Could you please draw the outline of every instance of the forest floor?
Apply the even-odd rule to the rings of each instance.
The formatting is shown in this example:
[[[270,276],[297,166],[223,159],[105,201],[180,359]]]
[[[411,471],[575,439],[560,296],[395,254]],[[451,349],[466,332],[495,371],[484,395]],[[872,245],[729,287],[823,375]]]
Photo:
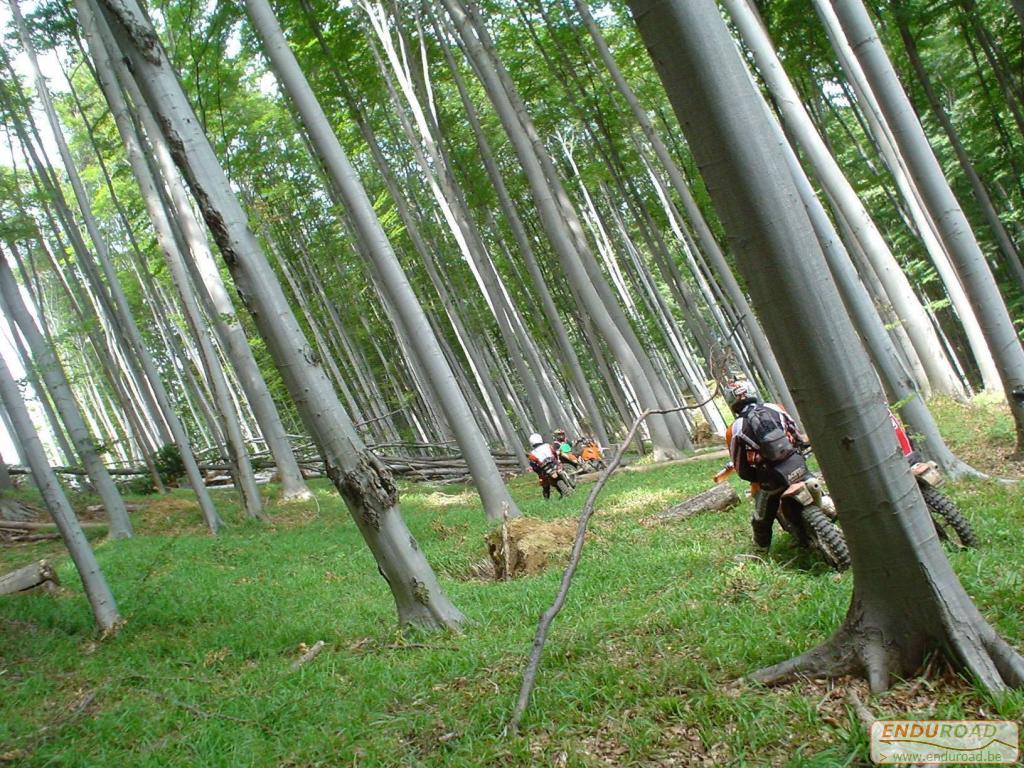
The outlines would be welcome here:
[[[401,502],[407,521],[456,603],[473,621],[463,634],[399,635],[389,594],[337,495],[322,481],[314,482],[316,502],[285,505],[266,487],[271,524],[241,521],[231,492],[214,492],[230,527],[215,538],[204,533],[196,506],[185,491],[146,500],[146,508],[133,514],[139,537],[129,541],[93,543],[127,622],[116,636],[99,640],[72,566],[52,542],[0,549],[0,572],[43,556],[54,557],[65,587],[58,595],[39,594],[0,600],[0,766],[432,766],[533,765],[566,766],[867,766],[866,732],[846,701],[851,688],[880,716],[1024,719],[1024,692],[997,700],[937,665],[928,679],[902,681],[889,693],[871,699],[860,681],[808,682],[770,689],[739,681],[743,674],[822,642],[840,624],[850,600],[851,574],[835,575],[778,531],[768,558],[751,557],[748,500],[735,510],[649,528],[640,519],[706,488],[721,459],[615,475],[601,496],[579,573],[547,644],[536,691],[519,738],[502,738],[539,614],[552,600],[562,569],[505,583],[473,579],[473,566],[486,556],[486,525],[474,495],[464,487],[404,486]],[[975,526],[984,544],[976,551],[947,550],[956,571],[984,614],[1019,648],[1024,647],[1024,504],[1019,487],[965,480],[947,488]],[[991,407],[942,404],[936,409],[954,447],[987,470],[1011,473],[1001,459],[1013,445],[1010,421]],[[586,493],[544,504],[535,483],[522,477],[511,484],[524,514],[545,518],[577,515]],[[293,671],[293,660],[320,639],[326,646],[315,660]]]

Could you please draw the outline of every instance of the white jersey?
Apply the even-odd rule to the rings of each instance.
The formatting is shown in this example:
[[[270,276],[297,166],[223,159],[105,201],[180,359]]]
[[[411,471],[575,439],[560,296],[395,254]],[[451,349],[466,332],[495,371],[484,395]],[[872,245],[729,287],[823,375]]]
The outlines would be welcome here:
[[[555,458],[555,453],[552,445],[548,443],[544,443],[531,449],[531,454],[539,463],[543,464],[552,458]]]

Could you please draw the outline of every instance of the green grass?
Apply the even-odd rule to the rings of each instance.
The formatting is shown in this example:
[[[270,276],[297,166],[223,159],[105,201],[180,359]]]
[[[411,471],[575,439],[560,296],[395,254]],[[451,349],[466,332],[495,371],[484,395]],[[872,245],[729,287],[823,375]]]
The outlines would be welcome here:
[[[851,575],[836,576],[778,532],[768,559],[749,557],[749,501],[736,510],[649,529],[638,520],[708,486],[716,460],[617,476],[607,485],[572,593],[551,634],[522,738],[502,739],[539,613],[551,602],[561,570],[500,584],[466,578],[483,556],[486,525],[472,495],[462,488],[404,487],[404,515],[456,603],[474,621],[463,634],[399,636],[388,591],[335,493],[319,482],[315,504],[282,505],[271,500],[272,526],[240,521],[232,494],[215,494],[232,526],[216,539],[204,534],[186,493],[134,516],[143,535],[129,541],[97,543],[97,554],[128,622],[116,636],[99,642],[75,573],[66,558],[58,558],[66,592],[0,601],[0,761],[31,766],[191,766],[770,765],[815,766],[867,765],[867,738],[842,701],[847,684],[808,683],[768,690],[735,681],[747,671],[782,659],[825,639],[840,622],[850,601]],[[986,616],[1019,648],[1024,637],[1021,539],[1024,514],[1016,488],[967,481],[950,489],[985,542],[979,551],[949,553],[955,568]],[[946,674],[938,682],[909,681],[870,703],[877,713],[1023,717],[1024,697],[1017,693],[997,701]],[[513,492],[525,514],[546,518],[578,514],[589,486],[565,501],[543,502],[533,482],[514,481]],[[0,568],[45,554],[47,545],[0,550]],[[325,652],[298,671],[289,671],[301,645],[325,640]]]

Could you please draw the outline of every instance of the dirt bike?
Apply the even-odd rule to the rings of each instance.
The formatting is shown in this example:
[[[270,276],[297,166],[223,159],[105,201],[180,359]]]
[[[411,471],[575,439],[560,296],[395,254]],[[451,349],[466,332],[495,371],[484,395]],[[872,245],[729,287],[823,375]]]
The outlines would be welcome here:
[[[977,537],[971,525],[951,500],[938,490],[943,485],[944,480],[935,462],[927,461],[915,448],[908,434],[894,413],[890,409],[889,414],[900,447],[911,467],[912,472],[931,515],[939,538],[945,541],[950,539],[947,527],[952,528],[963,547],[976,547],[978,543]]]
[[[572,447],[572,453],[578,457],[582,467],[586,467],[585,471],[599,471],[604,469],[606,465],[600,447],[594,439],[588,436],[577,438]]]
[[[560,460],[556,456],[552,456],[541,464],[541,471],[549,484],[555,487],[562,497],[571,495],[575,489],[576,483],[575,478],[563,468]]]
[[[844,535],[838,526],[836,509],[823,484],[807,467],[806,460],[809,448],[794,452],[774,465],[762,467],[758,483],[751,483],[751,493],[756,499],[757,493],[776,492],[781,494],[776,518],[785,531],[795,538],[801,546],[816,550],[831,567],[838,571],[846,570],[850,565],[850,557]],[[731,462],[714,477],[719,483],[735,470]]]
[[[944,480],[935,462],[925,461],[915,450],[906,456],[911,465],[912,472],[931,515],[939,538],[946,542],[950,537],[947,528],[952,529],[963,547],[976,547],[979,543],[974,529],[957,507],[954,502],[938,490],[944,484]]]

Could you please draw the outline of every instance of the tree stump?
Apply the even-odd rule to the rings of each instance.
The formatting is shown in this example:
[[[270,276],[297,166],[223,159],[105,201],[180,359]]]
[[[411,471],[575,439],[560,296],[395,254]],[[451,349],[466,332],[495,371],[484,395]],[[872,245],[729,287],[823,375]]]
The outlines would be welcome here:
[[[740,499],[733,486],[728,483],[722,483],[673,506],[663,512],[640,521],[646,525],[653,525],[684,520],[704,512],[718,512],[725,511],[739,504]]]
[[[59,578],[50,564],[46,560],[41,560],[0,577],[0,595],[24,593],[39,588],[52,589],[60,585]]]
[[[551,521],[546,521],[523,517],[516,517],[492,531],[486,537],[490,557],[494,565],[495,578],[501,580],[542,572],[554,559],[567,555],[572,547],[578,523],[574,518],[564,518]]]

